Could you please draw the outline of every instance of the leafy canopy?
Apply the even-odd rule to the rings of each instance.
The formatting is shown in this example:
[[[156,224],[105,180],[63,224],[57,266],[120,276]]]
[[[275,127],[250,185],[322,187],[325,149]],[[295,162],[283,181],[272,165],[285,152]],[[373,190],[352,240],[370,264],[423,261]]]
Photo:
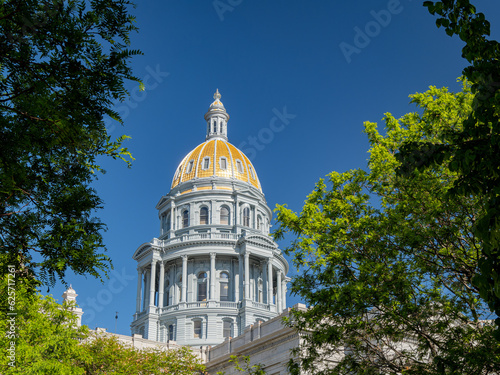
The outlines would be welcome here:
[[[40,0],[0,0],[0,264],[0,273],[5,274],[7,265],[14,265],[23,279],[38,280],[52,286],[57,278],[63,280],[68,268],[77,274],[87,274],[98,277],[110,267],[110,259],[105,255],[102,234],[105,226],[94,214],[102,205],[102,201],[91,186],[99,167],[96,161],[98,157],[109,156],[130,162],[131,155],[121,144],[128,137],[122,136],[115,140],[108,136],[103,119],[107,115],[121,122],[117,113],[112,110],[112,100],[123,100],[127,93],[124,87],[124,80],[139,81],[132,74],[129,64],[131,57],[141,52],[125,48],[130,43],[129,34],[136,30],[133,17],[127,13],[132,3],[122,0]]]
[[[459,176],[445,163],[423,170],[410,170],[411,179],[396,174],[401,165],[396,156],[404,142],[425,140],[439,144],[448,131],[461,131],[463,122],[471,114],[473,98],[469,85],[464,84],[463,91],[455,94],[432,86],[427,92],[411,95],[411,102],[419,107],[419,112],[409,113],[398,119],[387,113],[384,118],[386,131],[380,134],[375,123],[365,122],[365,131],[371,144],[368,171],[359,169],[341,173],[333,172],[318,182],[299,213],[293,212],[285,206],[277,206],[278,228],[274,236],[279,239],[289,232],[297,236],[286,252],[293,256],[293,262],[299,273],[292,279],[291,292],[302,297],[310,308],[306,311],[294,311],[290,321],[304,336],[304,346],[295,350],[296,362],[289,365],[292,373],[299,373],[299,369],[322,374],[446,374],[456,373],[481,374],[499,373],[500,365],[500,346],[492,340],[494,328],[484,321],[490,313],[473,281],[478,272],[482,245],[473,232],[484,203],[480,198],[472,196],[451,197],[448,193]]]
[[[1,313],[0,326],[0,348],[2,352],[0,359],[0,373],[5,375],[54,374],[157,374],[190,375],[203,371],[204,367],[188,347],[166,351],[159,348],[139,350],[119,342],[115,336],[91,333],[86,326],[79,327],[76,323],[76,316],[73,312],[74,304],[65,303],[60,305],[50,296],[42,296],[31,292],[26,285],[11,281],[9,289],[7,277],[2,277],[0,292]],[[13,352],[15,357],[8,357]]]
[[[482,13],[477,13],[475,7],[467,0],[447,0],[438,2],[427,1],[423,2],[431,14],[438,16],[436,23],[438,27],[443,27],[449,36],[457,35],[465,44],[462,50],[462,56],[471,64],[463,70],[463,74],[472,85],[473,101],[470,112],[460,128],[451,128],[443,134],[439,142],[431,139],[422,139],[409,142],[401,147],[399,158],[403,163],[404,167],[400,174],[414,169],[435,168],[432,164],[447,165],[458,177],[454,182],[450,194],[455,197],[475,196],[484,198],[482,216],[476,221],[474,229],[476,235],[483,245],[479,263],[480,271],[475,275],[474,283],[479,289],[481,296],[488,302],[490,310],[500,316],[500,157],[500,64],[500,42],[489,39],[490,31],[490,24]],[[500,329],[497,334],[500,339]],[[500,325],[500,318],[496,324]]]

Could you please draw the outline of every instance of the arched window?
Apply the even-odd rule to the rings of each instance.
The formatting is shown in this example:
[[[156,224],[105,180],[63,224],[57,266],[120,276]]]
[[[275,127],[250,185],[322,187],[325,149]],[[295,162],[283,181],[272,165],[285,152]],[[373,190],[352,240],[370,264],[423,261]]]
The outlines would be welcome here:
[[[197,295],[198,297],[198,301],[206,301],[207,299],[207,273],[205,272],[201,272],[198,276],[198,291]]]
[[[199,319],[195,320],[193,320],[194,334],[194,338],[202,338],[202,321]]]
[[[224,339],[229,338],[231,338],[232,324],[233,323],[229,320],[224,320],[223,323],[223,335]]]
[[[220,301],[229,301],[229,274],[226,272],[221,272],[220,277],[219,284],[220,282]]]
[[[183,227],[184,228],[188,227],[189,223],[189,212],[188,210],[184,210],[182,215],[182,219]]]
[[[173,341],[174,339],[174,325],[170,324],[168,327],[168,340]]]
[[[202,207],[200,210],[200,224],[203,225],[208,224],[208,208],[206,207]]]
[[[230,224],[229,219],[229,209],[226,207],[222,207],[220,211],[220,224],[224,225],[228,225]]]
[[[243,225],[249,227],[250,225],[250,209],[247,207],[246,206],[243,210]]]
[[[262,218],[259,214],[258,216],[257,221],[257,229],[259,230],[263,230],[263,223]]]

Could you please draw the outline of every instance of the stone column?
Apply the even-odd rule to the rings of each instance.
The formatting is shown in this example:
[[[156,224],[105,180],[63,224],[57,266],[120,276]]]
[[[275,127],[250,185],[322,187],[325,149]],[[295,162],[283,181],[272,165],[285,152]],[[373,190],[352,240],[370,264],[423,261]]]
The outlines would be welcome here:
[[[210,216],[210,220],[209,224],[220,223],[219,219],[217,219],[217,213],[215,208],[216,206],[214,200],[211,200],[210,203],[210,213],[209,218]]]
[[[243,298],[243,282],[244,278],[243,273],[243,265],[241,253],[238,257],[239,276],[239,280],[238,284],[239,288],[238,301],[242,300]]]
[[[143,309],[146,310],[146,309],[149,305],[149,296],[150,282],[150,278],[151,270],[149,269],[145,270],[144,271],[144,281],[143,300],[144,304],[143,305]]]
[[[238,225],[238,198],[236,194],[235,196],[234,213],[234,221],[233,225],[235,226]]]
[[[277,301],[276,302],[277,308],[277,312],[280,313],[281,313],[282,309],[282,300],[281,281],[282,283],[281,276],[281,270],[278,270],[277,273],[277,286],[276,284],[277,290],[276,297]]]
[[[138,273],[137,293],[136,302],[136,312],[137,314],[141,312],[141,299],[142,279],[142,269],[138,267],[137,269]]]
[[[175,219],[174,215],[175,215],[174,211],[174,207],[175,207],[174,203],[172,202],[170,210],[170,228],[169,226],[168,230],[173,230],[174,228],[174,223]]]
[[[268,278],[266,270],[266,262],[262,261],[262,269],[263,281],[262,292],[263,294],[262,303],[270,303],[268,302],[269,300],[267,294],[268,294],[267,287],[268,282]]]
[[[173,202],[171,203],[170,218],[170,230],[174,230],[175,229],[176,211],[175,206],[175,202]]]
[[[287,307],[286,303],[287,285],[287,279],[285,276],[282,281],[282,310],[286,309]]]
[[[215,278],[216,271],[215,267],[216,253],[211,251],[210,256],[210,300],[215,300],[215,296],[216,276]]]
[[[159,308],[163,308],[164,304],[164,270],[164,262],[162,261],[160,261],[160,266],[159,285],[159,293],[158,306]]]
[[[188,256],[186,255],[182,255],[182,285],[181,298],[181,302],[186,302],[187,288],[187,264]]]
[[[151,263],[151,267],[150,286],[150,291],[149,306],[153,306],[155,305],[154,300],[155,294],[156,274],[156,263],[157,261],[153,259]]]
[[[245,251],[244,258],[244,283],[245,299],[250,299],[249,278],[250,274],[249,265],[249,255],[250,255],[248,251]]]
[[[273,304],[273,275],[272,258],[268,258],[268,304]]]

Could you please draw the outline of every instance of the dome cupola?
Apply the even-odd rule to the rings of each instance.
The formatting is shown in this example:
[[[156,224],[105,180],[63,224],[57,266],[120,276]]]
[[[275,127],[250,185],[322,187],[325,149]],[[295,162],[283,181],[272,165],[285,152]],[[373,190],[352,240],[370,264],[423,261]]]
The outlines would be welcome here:
[[[224,107],[223,103],[220,101],[221,95],[217,89],[214,95],[214,102],[210,106],[208,111],[204,117],[207,122],[207,133],[206,140],[214,138],[219,138],[227,140],[227,123],[229,119],[229,116]]]

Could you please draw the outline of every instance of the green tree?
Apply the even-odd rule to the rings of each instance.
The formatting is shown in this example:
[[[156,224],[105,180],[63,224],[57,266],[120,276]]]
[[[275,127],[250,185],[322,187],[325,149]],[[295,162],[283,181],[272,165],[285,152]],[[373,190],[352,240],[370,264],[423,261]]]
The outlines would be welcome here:
[[[500,345],[493,339],[494,325],[487,321],[489,311],[472,281],[479,271],[481,244],[472,231],[482,213],[483,201],[475,196],[451,197],[448,193],[459,176],[445,163],[420,171],[413,171],[411,179],[395,173],[401,164],[395,156],[404,142],[426,140],[437,143],[448,131],[461,129],[463,121],[470,115],[473,97],[468,86],[464,84],[464,91],[455,94],[433,87],[426,92],[409,96],[421,113],[409,113],[398,119],[385,113],[385,135],[381,134],[374,123],[364,123],[371,147],[367,172],[360,169],[342,173],[332,172],[326,181],[320,180],[306,201],[300,215],[282,206],[277,207],[278,228],[275,235],[279,240],[289,231],[297,237],[285,252],[293,255],[293,263],[300,272],[292,281],[291,292],[301,296],[310,307],[307,311],[294,311],[290,321],[303,335],[305,344],[295,352],[296,362],[290,364],[292,373],[298,373],[299,369],[325,374],[491,374],[500,372]]]
[[[433,164],[445,164],[459,176],[454,182],[450,194],[455,197],[479,196],[484,198],[482,215],[474,227],[475,233],[482,243],[482,252],[479,262],[480,272],[475,275],[474,284],[479,288],[481,296],[487,301],[491,310],[500,316],[500,157],[500,67],[500,43],[489,39],[490,31],[490,24],[482,13],[477,13],[475,7],[467,0],[447,0],[439,2],[424,1],[425,5],[431,14],[439,16],[436,21],[437,27],[443,27],[449,36],[458,35],[465,44],[462,50],[462,56],[471,64],[463,70],[463,74],[472,84],[473,101],[472,108],[462,127],[449,129],[439,140],[418,139],[401,147],[400,160],[404,163],[400,173],[409,177],[415,168],[434,168]],[[496,324],[500,325],[500,318]]]
[[[18,276],[52,285],[58,277],[62,281],[68,268],[77,274],[87,274],[98,277],[110,267],[110,260],[104,253],[102,233],[106,226],[94,214],[102,205],[102,201],[91,186],[98,170],[97,159],[103,155],[130,161],[131,155],[122,145],[125,136],[112,140],[105,127],[104,115],[121,122],[119,115],[112,110],[114,100],[124,100],[127,94],[123,84],[127,80],[139,81],[132,74],[129,65],[130,58],[141,52],[127,49],[130,33],[136,30],[133,17],[128,14],[131,2],[123,0],[95,0],[90,2],[82,0],[0,0],[0,260],[0,274],[6,274],[7,265],[15,265]]]
[[[191,375],[204,372],[205,367],[201,363],[199,358],[194,355],[189,347],[183,347],[166,351],[159,348],[138,350],[119,342],[116,337],[112,336],[94,335],[82,345],[82,349],[83,355],[76,361],[75,366],[84,370],[84,374],[92,375],[105,374],[161,374],[184,375]]]
[[[0,326],[0,348],[2,352],[0,359],[0,373],[5,374],[84,374],[83,370],[74,366],[74,359],[81,355],[80,341],[88,335],[87,327],[76,327],[76,316],[72,313],[70,304],[58,305],[51,296],[44,297],[38,294],[34,294],[27,289],[26,285],[18,284],[16,278],[10,278],[10,285],[6,276],[2,276],[0,294],[1,307]]]
[[[204,367],[196,356],[186,347],[166,351],[159,348],[139,350],[121,343],[113,335],[91,333],[86,326],[79,327],[76,323],[76,316],[72,311],[74,304],[65,303],[61,305],[55,302],[52,297],[33,293],[23,284],[17,284],[15,278],[3,276],[1,280],[0,297],[1,304],[0,319],[0,373],[5,375],[24,374],[62,374],[157,374],[190,375],[203,371]]]
[[[243,373],[251,375],[267,375],[263,367],[265,367],[261,364],[250,365],[250,356],[242,356],[240,357],[235,355],[231,355],[228,362],[233,364],[236,370]],[[216,375],[224,375],[226,373],[218,371]],[[241,359],[243,363],[239,363]]]

